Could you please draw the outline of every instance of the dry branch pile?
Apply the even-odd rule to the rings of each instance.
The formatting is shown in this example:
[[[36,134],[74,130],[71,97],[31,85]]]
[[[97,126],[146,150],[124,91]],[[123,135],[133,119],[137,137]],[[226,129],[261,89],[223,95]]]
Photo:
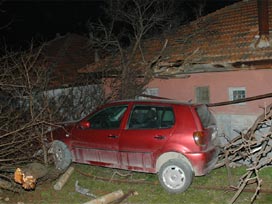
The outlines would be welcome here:
[[[97,85],[89,85],[90,81],[95,81],[90,79],[83,80],[79,78],[79,82],[74,82],[74,86],[64,89],[58,89],[56,95],[49,86],[51,68],[44,57],[42,52],[43,46],[38,49],[31,48],[27,51],[18,53],[10,52],[6,52],[6,55],[0,57],[0,153],[0,188],[16,191],[16,185],[13,181],[13,174],[16,169],[30,163],[38,162],[47,166],[51,161],[47,154],[49,145],[47,141],[47,132],[58,124],[67,120],[76,120],[86,115],[91,110],[102,102],[103,94]]]
[[[239,135],[229,142],[223,149],[220,161],[217,166],[226,166],[227,168],[245,165],[247,169],[246,173],[240,177],[240,180],[237,186],[237,191],[230,202],[230,203],[234,203],[244,189],[247,185],[255,183],[256,185],[256,190],[254,194],[251,199],[251,202],[254,202],[261,188],[262,180],[259,175],[259,171],[263,168],[267,167],[271,165],[272,157],[271,158],[272,152],[272,112],[272,103],[270,105],[264,108],[264,112],[258,117],[252,126],[248,130],[244,132],[240,132]]]
[[[20,53],[8,53],[0,58],[0,68],[1,72],[0,77],[0,114],[0,141],[0,178],[6,178],[7,181],[14,185],[11,181],[12,176],[11,172],[14,172],[16,166],[36,160],[42,160],[43,162],[47,162],[46,154],[42,154],[46,149],[44,141],[46,131],[50,125],[46,120],[46,115],[48,115],[45,108],[41,108],[35,101],[35,97],[39,88],[43,89],[47,83],[46,71],[45,70],[43,61],[39,61],[40,50],[38,50],[34,53],[31,48],[30,52]],[[5,181],[1,179],[0,188],[6,189]],[[35,154],[40,151],[41,154]]]
[[[13,173],[18,166],[35,161],[39,161],[46,164],[48,161],[45,152],[46,152],[45,135],[51,125],[47,120],[49,115],[46,106],[40,106],[35,98],[39,90],[43,90],[47,82],[46,71],[44,61],[39,61],[40,49],[33,52],[32,47],[29,52],[15,53],[8,53],[0,58],[0,111],[0,184],[0,188],[11,190],[17,192],[17,187],[13,180]]]

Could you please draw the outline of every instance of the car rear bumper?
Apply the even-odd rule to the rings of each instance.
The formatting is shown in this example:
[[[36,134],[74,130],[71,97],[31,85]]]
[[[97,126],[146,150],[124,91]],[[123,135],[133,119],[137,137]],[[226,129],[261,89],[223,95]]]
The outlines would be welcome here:
[[[193,171],[194,169],[195,176],[200,176],[205,175],[211,171],[214,167],[218,160],[219,149],[213,149],[208,151],[199,153],[190,153],[186,154],[186,156],[190,161],[192,165]]]

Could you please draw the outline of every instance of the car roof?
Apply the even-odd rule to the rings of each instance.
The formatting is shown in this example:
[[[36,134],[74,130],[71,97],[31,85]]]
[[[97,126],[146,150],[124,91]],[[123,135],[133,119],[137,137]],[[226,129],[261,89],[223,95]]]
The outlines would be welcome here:
[[[115,104],[122,103],[150,103],[167,104],[174,104],[190,106],[195,106],[199,104],[195,104],[188,102],[181,101],[177,100],[165,99],[127,99],[125,100],[119,100],[111,102],[108,104],[113,104],[117,103]]]

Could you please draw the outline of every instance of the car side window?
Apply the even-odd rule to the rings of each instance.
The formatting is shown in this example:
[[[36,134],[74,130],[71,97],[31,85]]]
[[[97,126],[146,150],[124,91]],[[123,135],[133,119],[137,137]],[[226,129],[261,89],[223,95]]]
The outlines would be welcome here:
[[[165,109],[162,114],[161,119],[161,127],[164,128],[172,127],[174,125],[175,121],[174,113],[172,109],[173,108],[165,108]]]
[[[164,128],[169,128],[173,126],[175,121],[174,114],[172,107],[151,106],[141,105],[136,105],[133,109],[131,113],[128,125],[129,130],[130,129],[145,129]]]
[[[100,111],[94,115],[89,118],[88,121],[90,122],[92,130],[93,129],[117,129],[119,128],[123,117],[125,112],[127,109],[127,105],[123,106],[115,106],[106,108]]]

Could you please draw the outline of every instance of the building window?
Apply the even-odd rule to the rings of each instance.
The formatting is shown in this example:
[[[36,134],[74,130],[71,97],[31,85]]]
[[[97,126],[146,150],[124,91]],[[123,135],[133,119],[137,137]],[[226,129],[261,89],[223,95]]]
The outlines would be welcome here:
[[[154,96],[158,96],[159,94],[159,89],[157,88],[147,88],[144,93],[145,94]]]
[[[159,88],[147,88],[143,93],[143,94],[148,95],[155,96],[159,96]],[[151,99],[148,97],[139,96],[137,97],[135,98],[137,99]]]
[[[206,104],[210,103],[210,98],[209,87],[207,86],[204,86],[200,87],[196,87],[195,91],[196,97],[196,103]]]
[[[230,88],[229,89],[229,100],[233,101],[234,100],[242,99],[246,98],[246,88],[244,87],[232,87]],[[244,103],[239,103],[240,105],[242,104],[246,104]]]

